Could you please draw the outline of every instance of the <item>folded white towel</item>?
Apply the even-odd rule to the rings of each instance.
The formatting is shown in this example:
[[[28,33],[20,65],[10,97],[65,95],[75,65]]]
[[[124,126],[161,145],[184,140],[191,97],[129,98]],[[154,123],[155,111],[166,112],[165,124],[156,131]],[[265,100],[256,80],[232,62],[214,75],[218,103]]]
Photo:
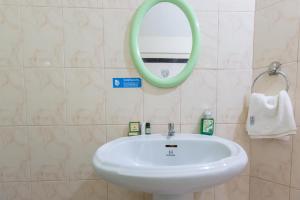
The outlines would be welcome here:
[[[251,138],[276,138],[292,134],[296,134],[296,125],[294,117],[293,108],[291,101],[287,92],[282,90],[277,96],[267,96],[263,94],[253,93],[250,98],[250,102],[247,123],[247,129],[248,133]]]

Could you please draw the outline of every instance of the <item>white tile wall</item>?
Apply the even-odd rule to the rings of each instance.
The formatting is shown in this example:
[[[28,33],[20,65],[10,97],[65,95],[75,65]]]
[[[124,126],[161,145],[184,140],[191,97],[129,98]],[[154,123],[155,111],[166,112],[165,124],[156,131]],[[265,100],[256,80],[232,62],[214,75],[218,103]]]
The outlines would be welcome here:
[[[64,49],[63,51],[64,44],[63,21],[63,12],[62,8],[46,7],[22,7],[22,23],[24,46],[23,45],[24,51],[23,59],[24,67],[64,67]]]
[[[211,110],[218,123],[217,130],[220,136],[234,140],[242,145],[249,151],[249,140],[243,131],[246,111],[247,99],[251,82],[252,51],[254,16],[254,0],[237,1],[207,0],[187,0],[196,11],[199,20],[202,38],[201,56],[194,72],[184,84],[174,89],[158,89],[144,82],[142,89],[112,89],[112,77],[140,77],[130,59],[128,45],[129,24],[135,9],[143,0],[0,0],[0,151],[0,200],[41,200],[67,199],[82,200],[86,199],[97,200],[151,200],[151,195],[134,192],[106,183],[95,175],[90,160],[96,148],[108,141],[127,135],[129,121],[149,121],[153,123],[153,132],[166,133],[168,122],[176,122],[176,132],[189,132],[198,133],[200,116],[205,109]],[[249,168],[241,176],[227,184],[194,194],[196,200],[208,200],[249,199]],[[10,151],[9,156],[3,152]]]
[[[284,0],[272,6],[265,9],[259,10],[256,13],[255,21],[254,60],[254,67],[262,67],[267,65],[271,62],[275,60],[279,61],[283,63],[296,62],[298,53],[299,23],[299,19],[300,15],[299,10],[300,9],[298,0]]]
[[[103,47],[104,43],[103,38],[103,12],[97,9],[75,8],[64,8],[64,20],[65,54],[65,67],[104,67],[104,52]]]
[[[299,127],[299,79],[299,47],[298,43],[300,38],[299,24],[300,26],[299,0],[256,0],[255,28],[254,51],[254,77],[267,68],[263,67],[267,65],[272,61],[279,61],[284,64],[282,69],[288,76],[290,87],[289,94],[294,105],[297,124]],[[256,177],[251,180],[251,200],[266,200],[270,199],[275,200],[293,200],[299,198],[298,191],[300,187],[299,158],[299,130],[297,135],[283,140],[251,140],[251,176]],[[257,92],[263,92],[269,95],[276,95],[281,90],[285,88],[285,81],[280,77],[270,77],[266,76],[259,81],[255,88]]]
[[[220,68],[245,68],[250,69],[252,65],[253,42],[254,26],[254,12],[224,12],[219,14],[219,57],[218,62]]]
[[[22,52],[23,54],[22,47],[22,31],[20,19],[20,8],[18,7],[12,7],[0,6],[1,24],[0,37],[6,39],[2,39],[0,49],[0,67],[17,68],[21,67],[22,65]]]

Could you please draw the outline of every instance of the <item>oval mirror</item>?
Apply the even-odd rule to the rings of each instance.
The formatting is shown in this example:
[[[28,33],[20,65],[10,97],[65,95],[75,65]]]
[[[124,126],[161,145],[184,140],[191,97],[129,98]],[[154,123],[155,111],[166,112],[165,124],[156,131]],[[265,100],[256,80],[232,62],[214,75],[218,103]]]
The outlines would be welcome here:
[[[130,45],[131,55],[135,66],[143,78],[152,85],[163,88],[168,88],[175,87],[182,83],[191,74],[198,59],[200,44],[200,40],[199,25],[196,16],[188,4],[183,0],[146,0],[137,10],[133,19],[130,36]]]

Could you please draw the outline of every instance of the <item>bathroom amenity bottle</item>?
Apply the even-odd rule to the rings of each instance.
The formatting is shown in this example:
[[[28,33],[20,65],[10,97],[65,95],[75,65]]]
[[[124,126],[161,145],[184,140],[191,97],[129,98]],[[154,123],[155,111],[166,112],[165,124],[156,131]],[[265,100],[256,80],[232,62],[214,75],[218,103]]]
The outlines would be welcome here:
[[[214,127],[215,123],[214,122],[214,118],[212,116],[212,112],[208,111],[205,111],[203,114],[201,121],[200,130],[200,134],[205,135],[207,135],[212,136],[214,133]]]
[[[141,135],[150,135],[151,133],[151,124],[148,122],[142,122],[141,125]]]
[[[145,133],[146,135],[150,135],[151,133],[151,125],[148,121],[145,126]]]

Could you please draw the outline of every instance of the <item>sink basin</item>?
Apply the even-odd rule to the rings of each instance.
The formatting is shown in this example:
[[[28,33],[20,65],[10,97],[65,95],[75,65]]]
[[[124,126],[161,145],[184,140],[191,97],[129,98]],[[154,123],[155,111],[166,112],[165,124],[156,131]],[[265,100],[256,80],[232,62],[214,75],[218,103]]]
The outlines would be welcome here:
[[[241,146],[231,141],[214,136],[205,136],[193,134],[177,134],[171,137],[156,134],[148,136],[141,136],[121,138],[108,143],[98,149],[95,154],[93,160],[93,164],[97,173],[104,179],[112,183],[137,191],[142,191],[150,193],[154,193],[154,200],[165,200],[170,199],[175,200],[192,199],[192,192],[200,191],[206,188],[223,183],[242,172],[248,161],[247,155]]]

